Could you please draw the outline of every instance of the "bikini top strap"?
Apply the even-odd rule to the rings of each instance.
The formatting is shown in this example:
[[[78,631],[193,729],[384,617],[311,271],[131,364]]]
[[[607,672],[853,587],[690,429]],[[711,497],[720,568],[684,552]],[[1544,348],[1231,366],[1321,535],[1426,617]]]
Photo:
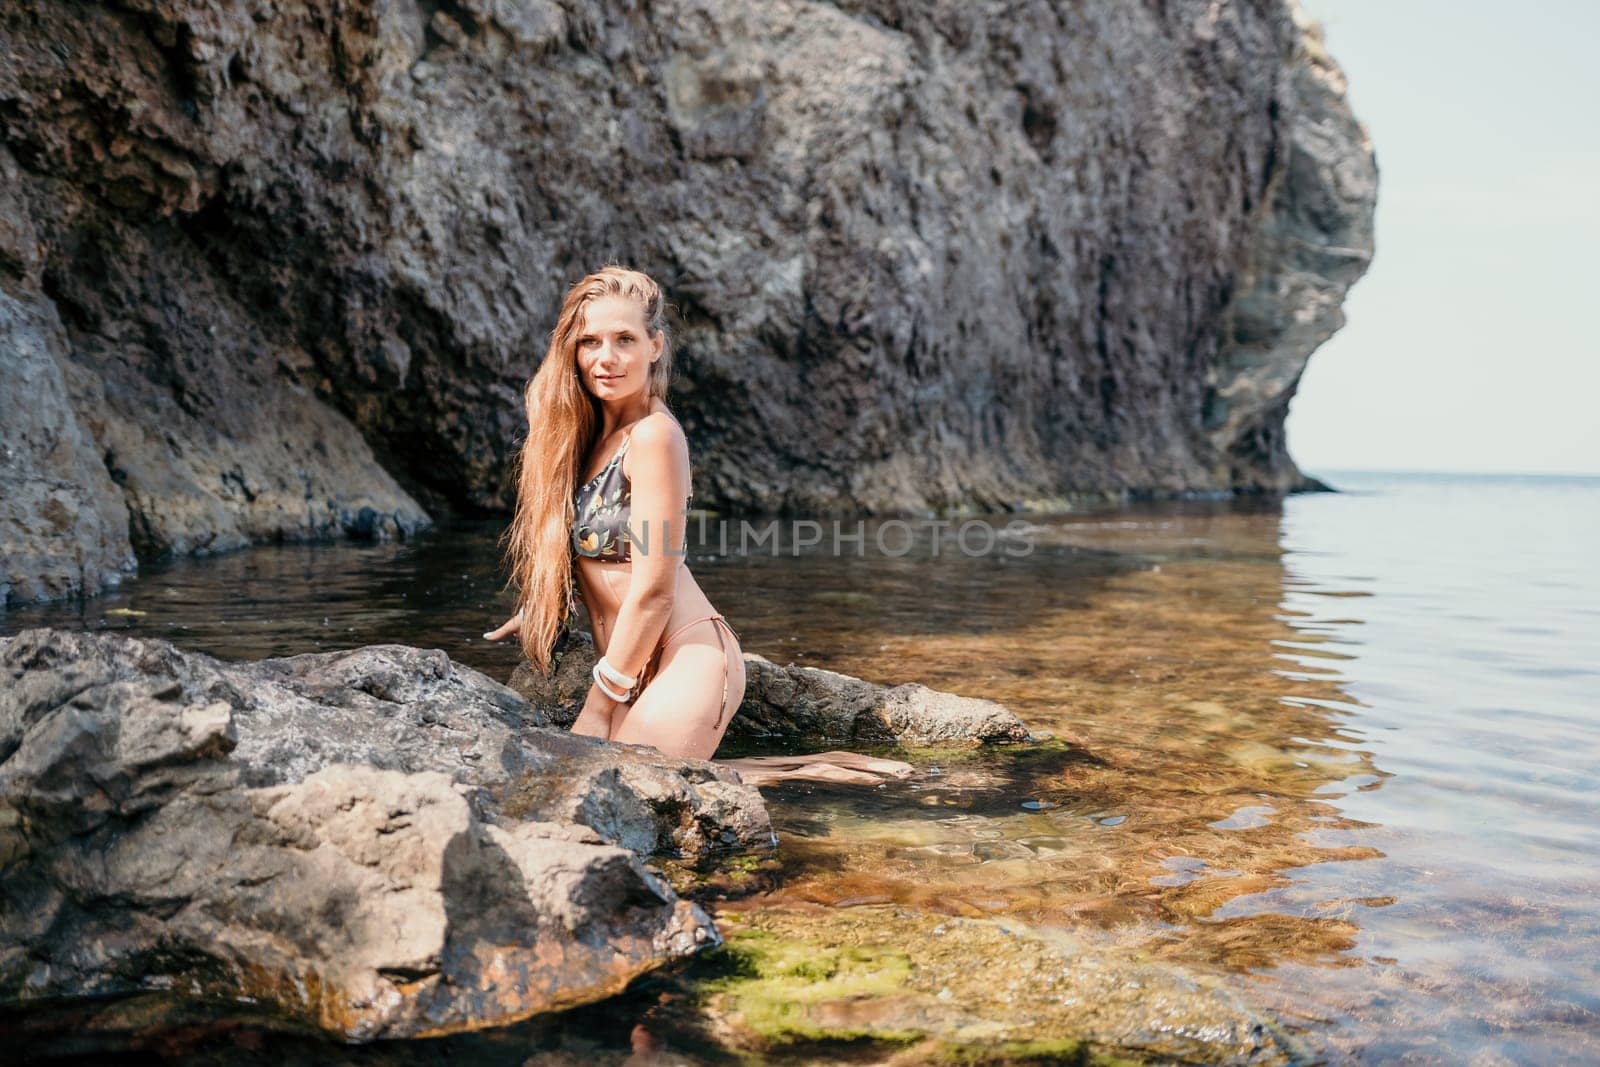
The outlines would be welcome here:
[[[632,426],[624,432],[624,439],[622,443],[602,470],[602,475],[606,472],[619,465],[621,460],[627,449],[628,445],[631,440]]]
[[[621,473],[623,461],[629,445],[631,441],[632,427],[624,433],[624,439],[621,445],[618,449],[614,458],[613,464],[617,471]]]

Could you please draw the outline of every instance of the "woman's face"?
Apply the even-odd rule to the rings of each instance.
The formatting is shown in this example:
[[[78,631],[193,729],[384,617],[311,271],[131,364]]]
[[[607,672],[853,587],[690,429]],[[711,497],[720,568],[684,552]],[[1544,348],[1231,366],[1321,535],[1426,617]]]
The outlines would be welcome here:
[[[650,366],[659,355],[663,338],[650,336],[645,327],[642,308],[633,299],[612,295],[591,300],[586,307],[577,343],[577,357],[579,372],[588,390],[601,401],[620,401],[645,390]]]

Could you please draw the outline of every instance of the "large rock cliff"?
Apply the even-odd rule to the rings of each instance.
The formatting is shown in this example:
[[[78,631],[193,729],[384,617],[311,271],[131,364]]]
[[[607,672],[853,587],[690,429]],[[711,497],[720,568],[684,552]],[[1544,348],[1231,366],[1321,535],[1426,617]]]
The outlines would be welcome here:
[[[562,291],[586,271],[614,258],[657,275],[682,313],[675,404],[692,436],[696,501],[729,509],[867,511],[1050,506],[1076,497],[1305,488],[1283,444],[1282,420],[1307,357],[1338,324],[1340,300],[1370,258],[1376,164],[1321,42],[1286,0],[808,2],[471,0],[106,0],[10,0],[0,21],[0,601],[98,590],[150,556],[218,550],[274,538],[407,536],[440,510],[496,511],[511,505],[507,466],[524,432],[518,392],[540,358]]]

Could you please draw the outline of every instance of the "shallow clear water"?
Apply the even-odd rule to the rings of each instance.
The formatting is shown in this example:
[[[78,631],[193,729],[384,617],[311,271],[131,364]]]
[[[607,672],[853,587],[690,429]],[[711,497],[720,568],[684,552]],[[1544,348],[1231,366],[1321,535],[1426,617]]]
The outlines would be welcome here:
[[[1312,472],[1344,491],[1291,497],[1281,507],[1229,502],[1153,506],[1041,520],[1026,558],[919,549],[905,558],[800,556],[693,554],[695,574],[751,651],[889,682],[913,681],[1005,702],[1034,727],[1078,738],[1082,746],[915,757],[924,774],[877,789],[792,785],[766,791],[783,841],[781,871],[760,889],[720,902],[725,910],[892,901],[955,914],[1012,916],[1238,977],[1246,997],[1292,1021],[1331,1059],[1547,1063],[1600,1060],[1600,912],[1600,575],[1590,551],[1600,520],[1600,479]],[[395,641],[436,648],[504,680],[516,655],[477,636],[505,616],[493,525],[471,523],[400,546],[285,546],[153,568],[119,592],[78,605],[31,608],[0,616],[4,633],[40,623],[126,629],[235,659]]]

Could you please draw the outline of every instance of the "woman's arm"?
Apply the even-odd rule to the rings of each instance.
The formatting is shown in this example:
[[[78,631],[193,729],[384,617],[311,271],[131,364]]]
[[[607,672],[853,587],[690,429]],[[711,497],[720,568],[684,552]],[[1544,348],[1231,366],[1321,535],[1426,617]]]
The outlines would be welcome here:
[[[687,441],[677,421],[662,412],[641,419],[633,431],[624,463],[631,466],[630,544],[630,582],[605,650],[606,662],[627,676],[636,676],[646,664],[671,615],[687,522],[686,502],[691,483]]]
[[[522,608],[514,615],[499,627],[483,634],[484,638],[491,641],[498,641],[507,636],[520,633],[523,617]]]

